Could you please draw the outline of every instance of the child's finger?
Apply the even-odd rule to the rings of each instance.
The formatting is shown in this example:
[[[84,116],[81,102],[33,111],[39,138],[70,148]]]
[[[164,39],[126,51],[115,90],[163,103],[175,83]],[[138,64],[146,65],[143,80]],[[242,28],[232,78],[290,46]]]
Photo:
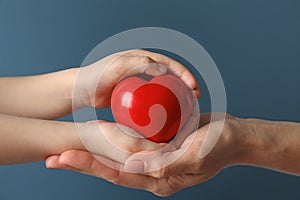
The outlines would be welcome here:
[[[69,170],[72,169],[68,166],[64,164],[59,162],[59,159],[60,155],[53,155],[48,157],[47,156],[45,163],[46,167],[49,169],[62,169]]]
[[[144,50],[138,49],[134,50],[132,50],[124,52],[125,53],[121,55],[143,56],[146,56],[150,58],[155,62],[161,64],[162,64],[168,67],[180,77],[181,77],[184,82],[193,90],[194,90],[197,97],[200,97],[201,93],[200,92],[200,88],[197,82],[197,81],[193,75],[187,68],[177,61],[168,57],[164,55]]]

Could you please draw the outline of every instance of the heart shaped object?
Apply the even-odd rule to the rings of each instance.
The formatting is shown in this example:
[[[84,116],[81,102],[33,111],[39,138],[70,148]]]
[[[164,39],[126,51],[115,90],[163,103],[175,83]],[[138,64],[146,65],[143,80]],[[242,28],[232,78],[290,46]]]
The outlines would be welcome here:
[[[170,141],[176,134],[187,120],[192,112],[193,106],[193,96],[191,91],[179,77],[172,75],[161,75],[153,78],[148,82],[145,80],[136,76],[130,77],[117,84],[113,91],[111,99],[111,108],[116,121],[135,130],[145,137],[152,141],[161,143]]]

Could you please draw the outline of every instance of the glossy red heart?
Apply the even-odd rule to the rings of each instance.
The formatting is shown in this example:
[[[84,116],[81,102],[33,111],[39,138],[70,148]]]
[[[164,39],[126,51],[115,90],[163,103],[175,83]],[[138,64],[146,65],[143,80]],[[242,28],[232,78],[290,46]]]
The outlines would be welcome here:
[[[193,106],[193,96],[190,90],[181,79],[173,75],[163,75],[152,78],[149,82],[139,77],[130,77],[117,84],[113,91],[111,99],[111,104],[112,112],[117,122],[127,126],[135,130],[148,139],[155,142],[168,142],[173,138],[191,114]]]

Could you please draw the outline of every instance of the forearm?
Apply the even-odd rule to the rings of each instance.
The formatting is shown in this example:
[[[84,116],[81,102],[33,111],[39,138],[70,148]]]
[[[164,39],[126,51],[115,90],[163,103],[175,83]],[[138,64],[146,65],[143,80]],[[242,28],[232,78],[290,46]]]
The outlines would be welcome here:
[[[250,119],[243,119],[241,123],[242,125],[244,137],[244,141],[240,142],[242,143],[241,148],[236,157],[236,163],[249,165],[253,165],[272,169],[300,175],[300,123],[284,122],[273,122],[264,120]]]
[[[77,69],[75,68],[66,70],[42,75],[22,77],[8,77],[0,78],[0,113],[34,118],[51,119],[59,118],[72,112],[72,95],[73,85],[76,77]]]
[[[75,124],[70,122],[63,122],[43,120],[26,118],[1,114],[0,115],[0,165],[13,164],[37,161],[45,159],[48,155],[59,154],[67,150],[76,149],[84,149],[76,132]]]

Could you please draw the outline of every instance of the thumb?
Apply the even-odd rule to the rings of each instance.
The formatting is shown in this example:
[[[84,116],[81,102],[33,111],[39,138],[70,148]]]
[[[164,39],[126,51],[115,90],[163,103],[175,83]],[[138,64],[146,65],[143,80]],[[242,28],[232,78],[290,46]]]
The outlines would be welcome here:
[[[140,173],[149,175],[156,178],[168,177],[168,176],[185,173],[185,172],[190,173],[194,172],[197,167],[196,161],[199,159],[195,158],[195,154],[199,151],[199,144],[194,142],[198,131],[196,131],[187,137],[179,149],[177,149],[175,144],[170,143],[157,151],[143,151],[136,153],[132,154],[125,162],[124,167],[124,171],[132,173]]]
[[[177,150],[175,151],[168,152],[156,151],[147,152],[145,151],[136,153],[130,156],[126,161],[124,167],[125,172],[136,173],[146,174],[156,178],[168,177],[169,176],[178,172],[177,168],[174,164],[180,157],[183,153],[182,150]]]

